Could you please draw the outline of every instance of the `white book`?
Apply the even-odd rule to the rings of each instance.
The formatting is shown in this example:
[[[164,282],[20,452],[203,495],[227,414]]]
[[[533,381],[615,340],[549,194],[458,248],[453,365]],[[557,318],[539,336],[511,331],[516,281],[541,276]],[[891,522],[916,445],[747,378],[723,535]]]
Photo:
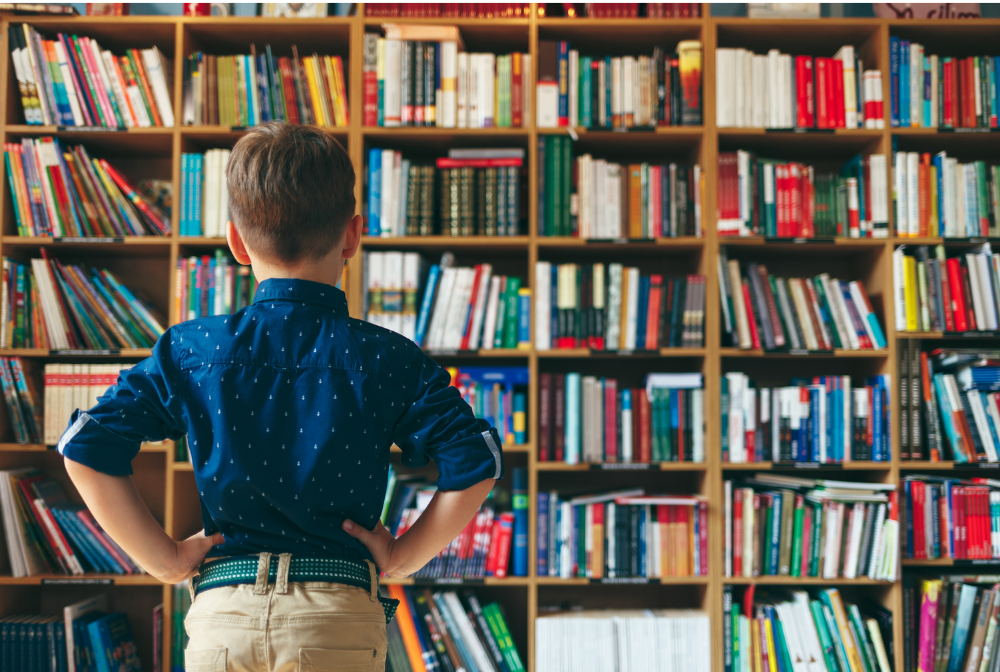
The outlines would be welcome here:
[[[792,603],[780,602],[773,607],[781,623],[785,642],[792,665],[792,672],[809,672],[807,663],[808,657],[802,644],[798,630],[798,626],[795,622],[794,607]],[[808,621],[802,625],[808,627]]]
[[[484,321],[481,349],[486,350],[490,350],[494,348],[494,340],[498,315],[501,288],[502,282],[501,278],[497,276],[493,276],[490,283],[489,294]]]
[[[539,82],[537,85],[537,116],[536,123],[539,128],[554,128],[558,126],[558,84],[554,82]]]
[[[60,41],[56,40],[54,46],[58,62],[58,66],[61,72],[70,106],[75,125],[84,127],[85,123],[77,96],[77,92],[70,73],[69,64],[64,46]]]
[[[860,318],[860,320],[871,343],[873,349],[881,349],[876,340],[874,331],[868,318],[872,313],[868,308],[863,296],[860,285],[858,281],[851,281],[848,286],[851,296]]]
[[[402,335],[401,297],[403,286],[403,253],[399,251],[388,251],[384,253],[383,280],[383,303],[382,326]]]
[[[535,314],[534,318],[535,330],[535,350],[549,350],[551,346],[551,262],[545,261],[537,261],[535,269],[535,285],[537,289],[535,295]]]
[[[939,228],[945,238],[954,236],[956,216],[955,217],[954,159],[948,158],[944,152],[939,152],[937,156],[941,157],[942,161],[943,193],[938,197],[944,199],[944,220]]]
[[[923,125],[923,80],[924,74],[922,45],[912,42],[910,46],[910,89],[911,93],[910,100],[910,118],[912,127],[919,127]]]
[[[408,310],[406,296],[416,296],[419,287],[421,258],[419,254],[414,252],[406,252],[403,257],[402,289],[403,293],[403,309],[401,321],[401,334],[412,341],[416,335],[417,312],[419,308],[410,303],[415,309]]]
[[[568,95],[569,127],[579,127],[579,52],[574,49],[570,49],[568,55],[568,83],[569,81]]]
[[[768,61],[768,84],[767,88],[768,96],[768,120],[767,127],[772,128],[777,128],[781,127],[782,119],[781,111],[783,103],[781,97],[780,51],[776,49],[770,49],[767,55]]]
[[[857,577],[861,537],[864,525],[866,508],[865,504],[859,502],[854,505],[854,511],[851,517],[850,534],[848,538],[848,552],[846,558],[846,565],[844,569],[844,574],[845,578],[853,579]]]
[[[633,411],[631,407],[625,409],[624,404],[620,414],[620,422],[622,438],[622,451],[621,460],[625,462],[631,462],[633,455],[633,439],[632,430],[633,426],[632,417]],[[637,400],[633,399],[632,404],[637,403]]]
[[[838,578],[839,551],[839,544],[840,540],[837,534],[839,512],[837,505],[828,503],[824,505],[824,512],[826,531],[826,537],[823,550],[823,555],[825,559],[824,567],[823,578],[828,579],[834,579]]]
[[[704,446],[704,390],[700,389],[696,389],[692,393],[692,461],[696,463],[701,463],[705,461]]]
[[[10,49],[11,61],[20,90],[26,90],[29,86],[29,81],[24,72],[24,66],[22,62],[22,49]],[[31,124],[40,124],[41,120],[36,114],[36,110],[32,105],[23,109],[26,123]]]
[[[869,158],[869,166],[871,186],[871,205],[872,233],[873,237],[888,237],[888,212],[887,191],[888,185],[886,156],[882,154],[872,154]]]
[[[856,93],[855,51],[853,45],[843,45],[836,53],[834,58],[842,61],[845,116],[846,129],[858,128],[858,103]]]
[[[735,74],[736,70],[736,56],[737,50],[732,48],[716,48],[716,86],[717,126],[721,128],[736,126],[736,115],[734,91],[736,84]]]
[[[841,318],[844,326],[844,330],[841,334],[841,342],[845,349],[857,350],[860,349],[860,341],[844,297],[841,282],[835,278],[830,279],[830,287],[833,292],[837,307],[841,314]]]
[[[380,205],[381,209],[380,218],[382,225],[382,237],[393,237],[397,235],[395,228],[395,216],[398,206],[396,206],[396,188],[393,181],[396,174],[395,170],[396,152],[389,149],[383,149],[382,154],[381,171],[381,194]]]
[[[495,93],[496,89],[495,68],[495,62],[496,58],[494,54],[487,53],[480,55],[479,68],[477,75],[477,83],[480,93],[479,116],[480,123],[479,128],[492,128],[495,124]]]
[[[458,60],[457,41],[445,41],[440,43],[440,64],[442,85],[441,94],[440,117],[440,126],[447,128],[455,128],[457,121],[457,94],[456,87],[458,75]]]
[[[917,152],[909,152],[907,155],[907,192],[908,202],[907,206],[908,222],[908,229],[910,237],[917,237],[920,233],[919,200],[919,174],[920,154]]]
[[[622,206],[621,197],[621,174],[622,166],[618,164],[607,164],[605,179],[606,206],[604,227],[601,237],[616,238],[621,236],[621,210]]]
[[[465,610],[454,591],[443,592],[444,601],[458,627],[459,633],[467,648],[474,660],[477,667],[481,670],[487,670],[492,669],[492,661],[481,643]]]
[[[384,127],[398,127],[401,123],[401,91],[400,87],[402,74],[402,45],[399,39],[385,39],[385,70],[383,100],[384,113],[383,118]]]
[[[1000,326],[998,322],[996,297],[993,290],[993,277],[991,273],[992,256],[986,252],[981,252],[974,255],[978,268],[978,276],[982,298],[986,330],[997,330]]]
[[[966,393],[969,403],[972,410],[973,420],[982,441],[989,462],[995,462],[1000,461],[998,457],[998,448],[993,440],[984,406],[982,400],[980,391],[975,390],[971,390]]]
[[[781,54],[779,59],[781,76],[781,92],[782,128],[790,128],[794,126],[794,116],[792,107],[793,103],[793,75],[792,58],[790,54]]]
[[[985,311],[983,303],[982,284],[978,274],[979,270],[975,254],[965,254],[969,278],[969,283],[972,295],[973,305],[976,324],[978,330],[987,330],[987,322],[985,318]]]
[[[896,232],[899,237],[909,236],[909,216],[907,210],[909,199],[907,193],[909,181],[907,176],[908,170],[907,153],[898,151],[894,156],[895,164],[894,170],[895,184],[894,194],[896,210]]]
[[[526,125],[532,117],[532,105],[534,104],[531,93],[533,88],[531,84],[533,77],[532,60],[531,55],[526,53],[521,55],[522,67],[522,87],[523,91],[522,106],[522,118],[526,121],[522,122]]]
[[[611,66],[609,75],[611,79],[610,89],[611,93],[611,103],[612,125],[615,117],[619,119],[618,125],[623,125],[622,116],[623,106],[622,83],[623,79],[622,70],[622,58],[614,56],[611,60]]]
[[[626,279],[628,288],[627,296],[628,300],[628,305],[626,309],[625,342],[625,350],[634,350],[636,345],[636,328],[638,317],[638,305],[640,276],[639,269],[635,267],[629,267],[627,271]]]
[[[32,269],[42,303],[42,310],[50,343],[56,349],[69,349],[69,344],[67,336],[68,326],[55,292],[47,263],[41,259],[32,259]]]
[[[733,559],[734,555],[733,548],[733,517],[732,513],[733,509],[733,494],[732,487],[733,481],[727,479],[724,482],[724,554],[725,561],[724,566],[724,576],[728,578],[733,576]]]
[[[115,56],[109,51],[105,50],[100,55],[101,61],[111,83],[111,88],[116,100],[125,124],[129,128],[137,126],[138,122],[132,110],[127,96],[125,84],[119,77],[114,65]]]
[[[744,375],[736,372],[724,374],[728,382],[730,405],[728,412],[729,426],[723,430],[728,430],[730,453],[729,462],[734,463],[742,463],[746,461],[745,454],[743,416],[742,410],[743,406],[742,398],[744,393]]]
[[[469,82],[470,54],[466,52],[459,52],[456,57],[457,66],[456,125],[457,128],[468,128],[469,91]]]
[[[441,348],[451,350],[459,350],[466,325],[468,313],[468,309],[475,273],[473,268],[463,267],[458,269],[455,287],[449,302],[448,311],[443,332]]]
[[[458,269],[450,266],[443,269],[439,286],[434,301],[433,312],[425,340],[427,350],[442,349],[441,341],[443,334],[444,323],[447,318],[448,309],[455,286]]]
[[[753,552],[754,538],[753,531],[755,524],[755,511],[753,505],[754,494],[753,490],[746,487],[743,491],[743,553],[742,557],[746,560],[742,563],[742,576],[749,577],[753,575]]]
[[[219,170],[221,175],[219,187],[220,194],[219,199],[219,209],[218,226],[215,235],[219,237],[226,237],[226,228],[229,221],[229,192],[226,177],[226,173],[231,153],[231,149],[220,149],[220,153]]]
[[[739,88],[742,92],[743,102],[744,107],[741,126],[746,127],[753,127],[755,95],[754,87],[753,72],[755,65],[755,54],[748,50],[742,50],[741,57],[741,65],[739,73],[740,84]]]
[[[488,297],[492,275],[492,268],[491,264],[482,264],[478,286],[475,291],[476,297],[476,302],[472,309],[472,320],[470,330],[468,349],[472,350],[477,350],[480,346],[481,339]]]
[[[586,239],[591,237],[590,232],[591,203],[589,185],[591,174],[591,164],[589,155],[585,154],[577,158],[576,164],[578,177],[577,190],[578,207],[577,211],[578,229],[581,238]]]
[[[874,523],[875,532],[872,539],[872,560],[869,566],[867,576],[872,579],[878,578],[885,555],[884,541],[886,504],[879,504],[876,511]]]
[[[969,186],[971,177],[975,184],[974,170],[970,172],[971,164],[962,164],[955,162],[955,188],[957,211],[957,219],[956,223],[959,236],[970,236],[977,235],[977,231],[973,226],[975,215],[970,216],[970,199]],[[973,191],[972,199],[976,198]]]
[[[894,302],[895,328],[897,332],[907,331],[906,318],[906,310],[905,289],[904,250],[906,246],[902,246],[893,251],[893,282]]]
[[[609,278],[608,291],[608,313],[606,329],[605,350],[618,350],[620,341],[620,319],[623,273],[623,265],[616,263],[610,263],[608,269]]]
[[[636,106],[635,93],[635,58],[631,56],[626,56],[621,58],[621,103],[622,125],[626,125],[625,120],[628,119],[634,123],[634,119]]]
[[[213,236],[215,226],[219,213],[219,188],[218,181],[220,176],[217,165],[219,159],[218,150],[207,150],[204,156],[202,183],[203,194],[201,219],[203,232],[207,236]]]
[[[174,127],[174,120],[170,91],[166,83],[168,72],[168,61],[162,54],[156,46],[141,50],[142,57],[147,70],[148,80],[164,127]],[[257,109],[259,109],[259,96],[257,87],[253,87]],[[251,67],[255,69],[255,65],[251,60]]]
[[[769,61],[767,56],[755,54],[752,57],[752,109],[751,126],[755,128],[763,128],[768,125],[769,115],[768,73]]]
[[[930,56],[930,72],[931,86],[930,90],[931,94],[930,109],[930,128],[937,128],[939,124],[938,113],[938,78],[939,56],[935,54]]]

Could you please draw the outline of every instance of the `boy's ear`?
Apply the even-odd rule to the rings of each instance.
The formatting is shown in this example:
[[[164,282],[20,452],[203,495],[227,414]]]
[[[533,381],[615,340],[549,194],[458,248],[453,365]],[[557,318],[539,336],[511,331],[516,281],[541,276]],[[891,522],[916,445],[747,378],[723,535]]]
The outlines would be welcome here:
[[[355,215],[348,223],[345,233],[344,246],[341,253],[341,257],[346,260],[355,256],[360,245],[363,228],[363,219],[362,215]]]
[[[242,265],[251,265],[251,260],[244,242],[241,237],[237,228],[231,220],[227,222],[226,237],[231,251],[236,261]]]

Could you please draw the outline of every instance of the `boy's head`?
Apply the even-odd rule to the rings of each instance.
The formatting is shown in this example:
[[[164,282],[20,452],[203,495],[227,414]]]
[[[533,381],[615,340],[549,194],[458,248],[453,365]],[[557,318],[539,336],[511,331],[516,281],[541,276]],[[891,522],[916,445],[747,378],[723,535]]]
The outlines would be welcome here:
[[[230,203],[230,216],[244,247],[254,258],[271,266],[288,267],[321,260],[332,252],[345,238],[355,213],[355,172],[347,152],[331,134],[317,127],[270,122],[254,128],[238,141],[232,151],[226,172]]]

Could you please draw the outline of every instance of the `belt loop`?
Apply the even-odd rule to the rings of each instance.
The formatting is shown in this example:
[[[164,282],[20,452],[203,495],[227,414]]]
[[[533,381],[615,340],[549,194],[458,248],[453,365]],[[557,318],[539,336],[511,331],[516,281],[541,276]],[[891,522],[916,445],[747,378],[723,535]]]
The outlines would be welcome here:
[[[289,553],[281,553],[279,556],[275,589],[275,594],[287,594],[288,590],[288,582],[291,554]]]
[[[365,561],[369,568],[370,578],[370,598],[373,603],[378,600],[378,573],[375,564],[370,560],[365,559]]]
[[[261,552],[259,555],[256,583],[254,589],[254,595],[261,595],[266,594],[268,582],[271,557],[271,554],[267,552]]]

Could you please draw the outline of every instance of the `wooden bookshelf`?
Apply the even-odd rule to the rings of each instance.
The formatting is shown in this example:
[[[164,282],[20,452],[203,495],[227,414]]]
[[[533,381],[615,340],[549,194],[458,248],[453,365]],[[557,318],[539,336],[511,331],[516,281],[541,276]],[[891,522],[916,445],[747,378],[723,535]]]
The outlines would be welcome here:
[[[758,470],[844,476],[897,483],[901,472],[977,470],[988,476],[995,466],[900,461],[895,431],[891,463],[855,462],[836,467],[765,462],[749,466],[720,462],[719,377],[727,371],[745,371],[757,380],[783,382],[796,375],[896,373],[896,342],[902,339],[998,343],[1000,335],[896,334],[892,296],[892,250],[899,244],[973,245],[983,240],[901,239],[811,241],[719,238],[715,229],[718,152],[750,148],[779,158],[840,162],[859,152],[891,154],[894,140],[905,151],[947,151],[964,159],[991,159],[1000,149],[1000,133],[940,133],[935,129],[892,129],[838,129],[831,134],[716,128],[715,47],[722,46],[831,56],[842,44],[854,44],[867,68],[881,68],[886,114],[889,107],[889,35],[896,34],[923,42],[939,53],[985,53],[1000,38],[1000,20],[891,20],[877,19],[757,20],[712,17],[706,4],[699,19],[586,19],[538,18],[534,4],[528,17],[511,19],[367,19],[360,3],[357,16],[303,20],[291,19],[187,17],[3,17],[3,35],[10,23],[30,23],[47,35],[62,31],[92,36],[112,50],[156,44],[173,64],[174,111],[180,119],[183,57],[198,49],[219,54],[243,52],[249,43],[271,44],[279,54],[296,46],[344,58],[351,125],[333,130],[350,153],[358,178],[354,194],[362,211],[366,149],[380,146],[420,155],[443,155],[449,147],[519,146],[526,150],[529,182],[527,235],[508,238],[417,237],[365,239],[364,247],[421,251],[430,255],[453,249],[462,259],[498,259],[534,287],[534,262],[585,259],[677,266],[707,276],[705,347],[636,353],[523,350],[431,353],[444,363],[523,362],[530,368],[529,445],[506,448],[506,465],[529,468],[529,576],[467,582],[486,598],[502,602],[514,639],[529,669],[534,671],[534,620],[540,609],[568,602],[586,607],[695,607],[711,614],[713,653],[722,651],[722,593],[724,585],[743,586],[750,580],[723,577],[723,479]],[[647,53],[656,45],[671,47],[684,38],[703,41],[703,127],[659,127],[653,132],[623,133],[575,129],[577,149],[611,157],[651,161],[673,156],[696,161],[704,168],[703,238],[666,239],[644,244],[537,236],[537,145],[540,134],[568,134],[568,129],[537,129],[531,117],[518,129],[379,128],[362,126],[362,37],[387,22],[459,25],[469,50],[530,52],[537,67],[539,39],[564,39],[578,47],[612,53]],[[709,576],[618,583],[536,576],[535,504],[538,492],[554,488],[583,491],[639,483],[652,492],[693,492],[709,497]],[[634,470],[542,463],[537,458],[539,372],[573,370],[638,380],[651,371],[698,371],[705,375],[706,461],[702,464],[660,464]],[[863,281],[888,336],[884,352],[835,351],[780,355],[721,347],[717,258],[722,244],[733,259],[765,259],[783,272],[831,271]],[[6,41],[0,47],[0,130],[6,142],[47,135],[86,145],[134,178],[172,179],[176,203],[180,193],[180,156],[184,152],[231,146],[245,131],[228,127],[202,126],[95,132],[26,125]],[[0,254],[26,260],[43,248],[60,257],[109,267],[148,296],[164,322],[177,323],[171,302],[178,258],[224,246],[224,238],[180,238],[175,206],[172,236],[104,242],[68,242],[17,236],[8,187],[0,189]],[[171,589],[148,577],[89,576],[77,582],[60,576],[11,577],[7,554],[0,551],[0,615],[53,609],[96,592],[109,592],[115,607],[129,613],[143,661],[151,661],[151,610],[159,602],[171,614]],[[201,528],[201,512],[191,464],[174,462],[173,444],[145,446],[134,462],[135,478],[154,515],[178,539]],[[902,593],[900,582],[764,577],[751,582],[765,585],[840,586],[852,595],[868,594],[894,612],[895,669],[903,665]],[[75,497],[58,454],[49,446],[15,444],[5,409],[0,422],[0,468],[33,465],[58,478]],[[138,361],[149,349],[80,355],[23,349],[3,353],[27,358],[39,367],[47,361]],[[352,315],[361,316],[361,264],[350,263],[344,282]],[[983,567],[982,563],[903,560],[903,568]],[[172,619],[164,618],[163,669],[169,669]],[[403,579],[390,583],[449,586],[453,583]],[[713,654],[713,671],[723,672],[722,655]]]

